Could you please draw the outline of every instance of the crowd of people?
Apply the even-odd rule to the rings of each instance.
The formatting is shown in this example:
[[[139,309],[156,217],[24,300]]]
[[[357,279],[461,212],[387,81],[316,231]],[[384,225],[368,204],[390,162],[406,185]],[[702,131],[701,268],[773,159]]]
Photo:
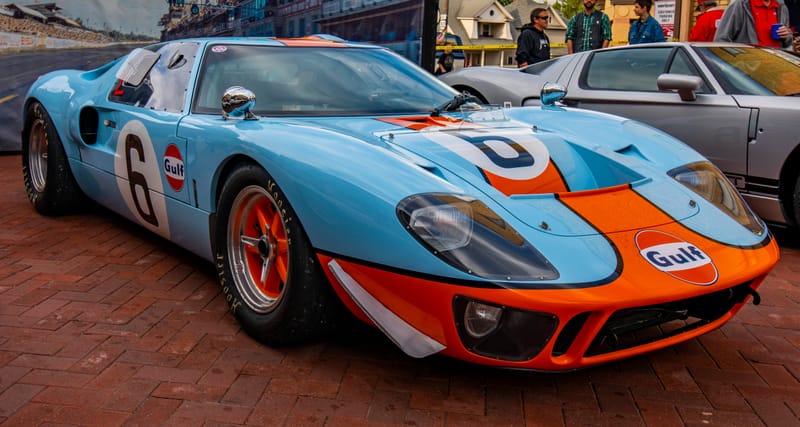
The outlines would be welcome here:
[[[794,32],[800,30],[800,0],[732,0],[726,9],[718,7],[717,0],[699,0],[696,11],[700,12],[689,35],[689,41],[726,41],[788,49],[800,50],[800,37],[794,37]],[[611,42],[611,22],[607,15],[595,8],[596,0],[583,0],[584,10],[574,15],[568,22],[565,36],[568,53],[606,48]],[[516,60],[519,67],[550,59],[550,41],[544,31],[548,23],[547,9],[537,8],[530,13],[530,23],[523,26],[517,40]],[[637,18],[631,23],[627,42],[631,44],[662,42],[666,40],[661,24],[650,14],[654,0],[634,0],[633,11]],[[791,1],[792,10],[786,5]]]
[[[4,15],[0,15],[0,32],[16,33],[34,35],[44,35],[48,37],[59,39],[74,40],[90,43],[107,43],[111,41],[107,35],[100,33],[80,28],[69,27],[58,24],[45,24],[36,20],[28,18],[16,18]]]

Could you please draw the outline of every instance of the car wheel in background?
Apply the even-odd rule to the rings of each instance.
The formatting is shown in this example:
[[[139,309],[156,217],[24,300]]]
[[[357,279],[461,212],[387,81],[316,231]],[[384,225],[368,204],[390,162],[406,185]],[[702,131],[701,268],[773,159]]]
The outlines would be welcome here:
[[[333,328],[341,305],[325,277],[311,249],[310,243],[288,200],[271,176],[258,166],[249,164],[238,167],[228,178],[221,192],[216,229],[216,265],[225,297],[233,314],[248,334],[258,341],[270,345],[299,343],[317,337]]]
[[[794,225],[796,230],[800,230],[800,175],[797,176],[792,195],[792,205],[794,218]],[[787,218],[787,222],[791,219]]]
[[[46,215],[59,215],[79,210],[85,203],[86,199],[77,184],[69,166],[67,157],[60,139],[50,118],[44,107],[39,102],[33,102],[27,109],[23,129],[21,150],[23,177],[27,195],[37,212]]]
[[[470,87],[464,86],[454,86],[454,90],[455,89],[461,93],[474,96],[478,98],[483,104],[488,104],[487,100],[481,93],[474,89]]]

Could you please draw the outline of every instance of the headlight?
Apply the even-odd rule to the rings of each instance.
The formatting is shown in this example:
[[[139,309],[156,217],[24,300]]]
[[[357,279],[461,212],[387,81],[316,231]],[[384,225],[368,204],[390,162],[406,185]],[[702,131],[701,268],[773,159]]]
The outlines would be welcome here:
[[[449,194],[421,194],[408,197],[398,204],[397,215],[403,226],[418,240],[434,254],[449,264],[472,275],[493,280],[547,280],[559,278],[559,274],[549,261],[508,224],[484,204],[473,198]]]
[[[464,315],[464,330],[474,339],[482,338],[495,330],[499,324],[503,308],[471,300],[467,304]]]
[[[750,209],[726,177],[714,166],[707,162],[697,162],[669,170],[668,175],[672,177],[720,209],[742,225],[757,235],[761,235],[766,231],[763,223]]]
[[[529,360],[539,354],[551,339],[558,325],[558,318],[552,314],[518,309],[475,300],[466,296],[456,295],[453,300],[453,315],[460,340],[466,349],[477,354],[502,360],[517,361]]]

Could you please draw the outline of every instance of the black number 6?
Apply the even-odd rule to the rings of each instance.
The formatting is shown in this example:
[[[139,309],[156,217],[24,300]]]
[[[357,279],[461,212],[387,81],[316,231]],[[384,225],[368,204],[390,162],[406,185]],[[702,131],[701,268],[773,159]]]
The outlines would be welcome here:
[[[152,201],[149,194],[147,182],[145,177],[142,173],[132,170],[131,150],[135,151],[140,163],[145,161],[144,154],[141,140],[136,135],[128,134],[125,141],[126,164],[129,183],[132,196],[134,203],[139,214],[145,221],[158,228],[158,220],[153,209]],[[147,207],[147,212],[143,211],[136,189],[137,185],[142,188]]]

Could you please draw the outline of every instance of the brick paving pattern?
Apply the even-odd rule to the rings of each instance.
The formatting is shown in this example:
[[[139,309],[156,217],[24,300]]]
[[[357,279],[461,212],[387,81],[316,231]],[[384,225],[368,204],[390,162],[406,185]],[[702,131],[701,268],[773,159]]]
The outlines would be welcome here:
[[[348,337],[292,348],[267,348],[248,338],[228,313],[211,265],[117,216],[95,208],[86,213],[58,218],[41,217],[32,210],[23,190],[20,155],[0,155],[0,419],[3,426],[48,425],[144,425],[375,426],[388,425],[431,426],[489,425],[494,426],[708,426],[800,426],[800,239],[778,233],[782,259],[761,289],[762,306],[749,305],[722,329],[682,345],[610,365],[569,373],[550,374],[481,368],[438,356],[418,361],[405,356],[382,335],[366,327],[353,331]]]

